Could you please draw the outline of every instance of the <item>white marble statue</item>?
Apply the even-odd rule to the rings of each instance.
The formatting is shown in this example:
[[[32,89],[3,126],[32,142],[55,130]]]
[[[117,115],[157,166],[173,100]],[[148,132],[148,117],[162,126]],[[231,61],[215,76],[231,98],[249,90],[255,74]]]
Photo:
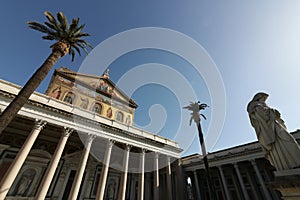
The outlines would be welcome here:
[[[267,106],[266,102],[265,102],[269,95],[261,92],[257,93],[249,103],[247,109],[251,123],[254,128],[256,132],[257,138],[260,143],[265,154],[265,158],[278,170],[283,170],[295,168],[300,167],[300,146],[292,135],[288,132],[283,120],[281,118],[279,111],[276,110]]]

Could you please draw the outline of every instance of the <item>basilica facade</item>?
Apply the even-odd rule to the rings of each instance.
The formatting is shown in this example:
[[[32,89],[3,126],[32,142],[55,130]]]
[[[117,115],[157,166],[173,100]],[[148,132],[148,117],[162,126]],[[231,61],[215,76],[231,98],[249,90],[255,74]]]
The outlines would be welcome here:
[[[73,72],[65,67],[55,70],[48,88],[45,94],[36,92],[32,95],[25,106],[19,111],[18,115],[0,135],[0,198],[9,200],[18,199],[82,199],[86,200],[95,199],[100,200],[105,199],[109,200],[126,199],[183,199],[184,194],[180,188],[184,188],[182,168],[179,161],[181,150],[176,142],[133,126],[134,114],[137,105],[134,100],[128,97],[110,80],[108,71],[102,76],[97,76]],[[21,87],[0,79],[0,109],[3,110],[17,94]]]

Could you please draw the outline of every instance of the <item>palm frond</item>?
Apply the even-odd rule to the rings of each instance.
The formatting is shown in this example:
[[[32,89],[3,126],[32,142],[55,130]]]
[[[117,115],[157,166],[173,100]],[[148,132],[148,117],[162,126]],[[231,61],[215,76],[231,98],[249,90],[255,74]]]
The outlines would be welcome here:
[[[56,31],[59,32],[61,32],[61,30],[57,22],[57,21],[51,13],[47,11],[44,12],[44,13],[50,23],[54,26]]]
[[[79,18],[74,18],[76,19],[72,19],[71,26],[70,24],[69,30],[72,35],[78,26],[79,20]]]
[[[199,110],[203,110],[207,107],[209,106],[206,104],[200,104],[199,106]]]
[[[88,54],[87,46],[92,49],[94,47],[81,38],[89,36],[91,35],[82,31],[86,24],[78,25],[80,18],[73,18],[70,25],[69,24],[67,19],[65,15],[61,12],[56,13],[56,19],[49,11],[43,12],[48,20],[48,21],[43,24],[36,22],[28,22],[29,28],[39,31],[46,34],[42,38],[46,40],[54,40],[58,42],[62,42],[66,43],[70,46],[69,53],[72,57],[73,62],[75,55],[75,51],[81,56],[80,49],[83,49]],[[55,45],[51,45],[51,49],[52,47]]]
[[[37,22],[29,21],[31,22],[28,22],[30,28],[35,29],[33,30],[37,30],[44,33],[48,33],[51,32],[46,26]]]
[[[49,35],[45,36],[42,36],[43,39],[48,40],[55,40],[57,39],[53,36]]]
[[[73,34],[76,38],[76,34],[77,35],[82,31],[85,26],[85,24],[82,25],[76,29],[75,30]]]
[[[88,52],[86,48],[86,45],[82,45],[81,43],[77,43],[75,44],[82,48],[85,52],[87,55],[88,53]]]
[[[207,120],[206,116],[202,114],[199,115],[201,116],[206,120]]]
[[[56,26],[51,23],[47,22],[45,22],[46,25],[53,30],[56,31]]]
[[[200,116],[202,116],[206,121],[206,119],[205,115],[201,114],[199,114],[200,111],[206,109],[204,108],[208,107],[208,105],[203,103],[201,104],[200,105],[200,101],[196,102],[190,102],[190,104],[182,108],[192,111],[190,121],[190,126],[192,121],[192,120],[199,122],[200,120]]]
[[[90,34],[86,33],[80,33],[75,36],[77,37],[81,37],[90,36]]]
[[[44,13],[47,18],[49,21],[50,22],[53,24],[57,24],[56,20],[50,12],[46,11]]]
[[[60,27],[65,33],[68,32],[68,28],[69,24],[68,26],[68,21],[66,17],[62,12],[58,12],[57,14],[57,18],[60,23]]]
[[[87,46],[92,49],[93,49],[93,46],[91,44],[87,43]]]
[[[76,50],[79,55],[81,56],[81,53],[79,47],[78,48],[79,44],[77,47],[77,44],[74,44],[72,47]],[[81,46],[81,48],[82,48],[82,47]]]
[[[75,53],[74,49],[72,48],[70,48],[69,53],[72,57],[72,63],[74,61]]]

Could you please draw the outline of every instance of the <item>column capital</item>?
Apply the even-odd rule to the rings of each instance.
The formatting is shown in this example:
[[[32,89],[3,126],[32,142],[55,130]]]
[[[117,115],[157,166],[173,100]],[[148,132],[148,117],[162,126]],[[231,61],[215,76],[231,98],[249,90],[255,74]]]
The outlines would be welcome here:
[[[108,148],[112,148],[112,147],[116,141],[111,139],[109,139],[107,145]]]
[[[238,168],[238,163],[234,162],[236,163],[233,163],[234,168]]]
[[[160,154],[159,152],[155,152],[155,158],[158,159]]]
[[[96,135],[92,134],[88,134],[87,141],[87,143],[92,143],[93,141],[96,137]]]
[[[171,161],[171,157],[169,156],[167,156],[167,162],[170,163]]]
[[[222,165],[217,166],[218,169],[221,170],[222,170]]]
[[[177,159],[178,163],[178,166],[182,166],[182,160],[181,159]]]
[[[147,150],[146,148],[141,148],[140,151],[140,153],[145,154]]]
[[[256,166],[257,164],[255,160],[256,159],[251,159],[250,161],[253,166]]]
[[[125,149],[126,151],[130,151],[132,147],[132,145],[128,144],[126,144]]]
[[[44,128],[47,123],[46,121],[38,119],[35,119],[34,125],[34,129],[40,129],[40,130]]]
[[[64,129],[63,133],[64,137],[69,137],[70,135],[74,130],[74,129],[68,127],[64,127]]]

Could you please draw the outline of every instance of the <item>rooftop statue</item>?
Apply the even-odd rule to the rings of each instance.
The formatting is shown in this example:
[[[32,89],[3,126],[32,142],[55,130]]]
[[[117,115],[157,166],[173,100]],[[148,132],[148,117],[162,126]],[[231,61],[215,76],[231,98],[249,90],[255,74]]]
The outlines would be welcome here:
[[[249,103],[247,107],[247,111],[249,115],[250,121],[256,132],[257,138],[262,147],[265,154],[265,158],[278,170],[282,170],[291,169],[295,168],[300,167],[300,146],[292,135],[288,132],[284,122],[281,118],[281,114],[275,109],[269,107],[265,102],[269,95],[261,92],[257,93]]]

